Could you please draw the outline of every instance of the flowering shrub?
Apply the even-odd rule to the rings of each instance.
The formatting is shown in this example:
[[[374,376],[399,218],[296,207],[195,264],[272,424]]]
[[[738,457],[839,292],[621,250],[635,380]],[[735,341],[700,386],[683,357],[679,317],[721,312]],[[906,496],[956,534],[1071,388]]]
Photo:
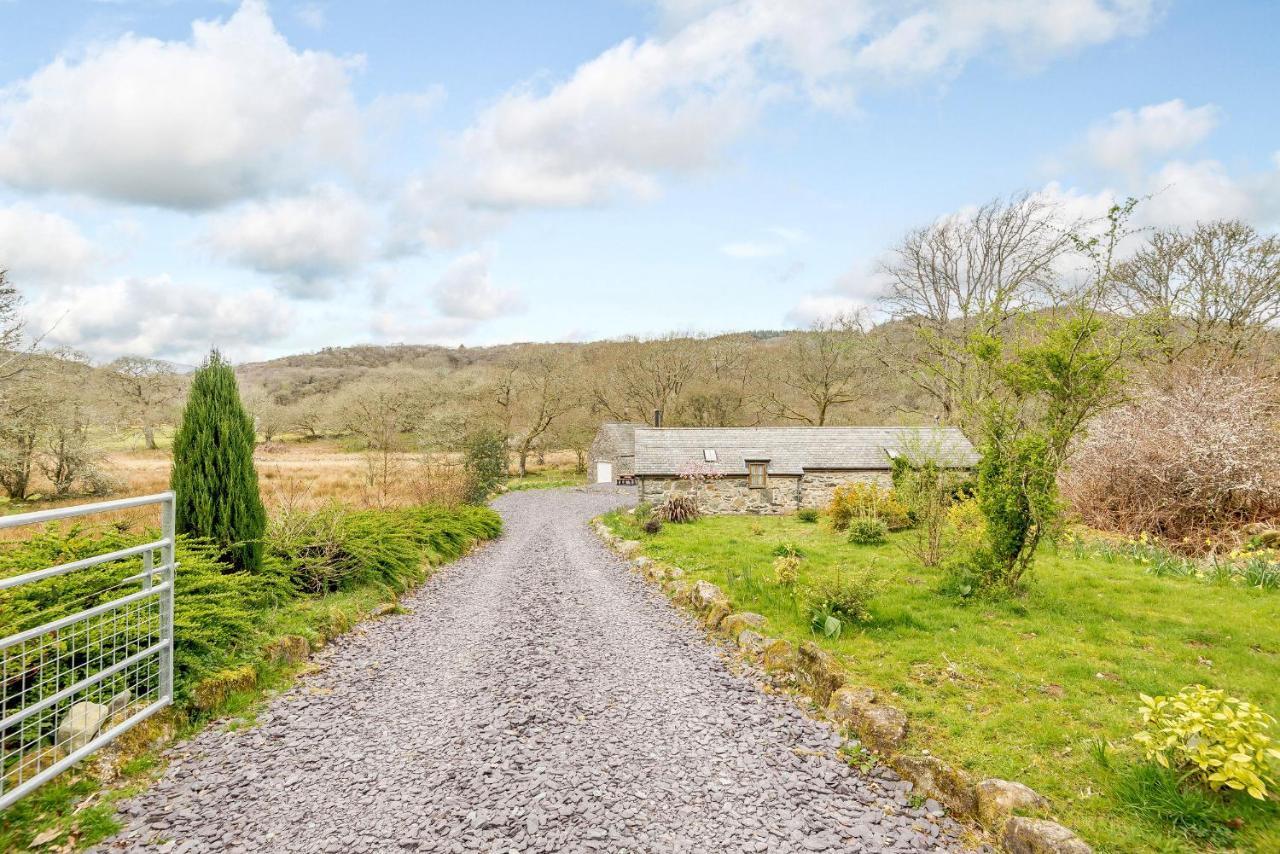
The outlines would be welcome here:
[[[1276,786],[1275,772],[1280,756],[1268,731],[1276,720],[1251,704],[1229,696],[1223,691],[1194,684],[1171,697],[1140,695],[1142,728],[1133,739],[1143,747],[1146,757],[1165,767],[1185,772],[1186,778],[1199,781],[1214,789],[1244,790],[1252,797],[1263,801],[1267,797],[1268,785]]]
[[[835,489],[827,509],[833,528],[842,531],[847,529],[854,518],[878,518],[884,521],[890,531],[908,527],[911,523],[908,508],[889,490],[873,482],[849,484]]]
[[[773,563],[773,567],[776,583],[785,586],[792,586],[797,582],[802,559],[795,554],[778,556]]]

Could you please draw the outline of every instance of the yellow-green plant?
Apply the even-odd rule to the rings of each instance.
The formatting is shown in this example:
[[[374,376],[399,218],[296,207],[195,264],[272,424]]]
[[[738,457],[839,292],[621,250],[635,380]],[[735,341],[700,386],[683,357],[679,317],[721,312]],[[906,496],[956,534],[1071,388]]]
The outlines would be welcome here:
[[[1268,787],[1277,785],[1274,773],[1280,761],[1280,750],[1275,748],[1269,730],[1276,720],[1256,706],[1227,695],[1225,691],[1193,684],[1172,697],[1139,695],[1142,703],[1140,714],[1143,729],[1133,737],[1148,757],[1165,767],[1184,772],[1184,778],[1202,782],[1214,790],[1228,789],[1245,791],[1252,797],[1263,801],[1267,797]]]
[[[837,530],[846,530],[853,518],[878,518],[884,521],[890,530],[896,530],[910,526],[911,521],[908,509],[892,491],[874,482],[856,482],[834,489],[827,510],[832,526]]]
[[[955,549],[964,553],[972,553],[984,547],[987,541],[987,531],[986,520],[977,500],[973,498],[967,498],[953,503],[947,510],[947,538]]]
[[[802,558],[794,554],[785,554],[777,557],[773,563],[775,580],[779,585],[788,586],[794,585],[797,581]]]

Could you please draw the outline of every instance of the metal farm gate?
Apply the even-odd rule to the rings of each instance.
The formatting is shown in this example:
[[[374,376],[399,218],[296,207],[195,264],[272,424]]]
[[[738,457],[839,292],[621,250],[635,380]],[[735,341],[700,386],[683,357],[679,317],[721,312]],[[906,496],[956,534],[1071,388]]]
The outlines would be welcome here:
[[[5,577],[5,552],[0,548],[0,624],[13,633],[0,639],[0,809],[4,808],[172,702],[173,659],[174,499],[172,492],[0,517],[0,531],[148,506],[160,509],[160,539]]]

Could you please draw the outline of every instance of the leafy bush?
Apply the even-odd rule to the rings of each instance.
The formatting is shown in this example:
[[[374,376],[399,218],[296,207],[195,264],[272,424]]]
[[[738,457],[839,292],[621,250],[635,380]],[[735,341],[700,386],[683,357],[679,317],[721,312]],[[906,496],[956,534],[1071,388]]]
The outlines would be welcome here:
[[[674,523],[686,523],[694,521],[699,518],[700,514],[694,499],[688,495],[672,495],[663,502],[658,511],[659,518],[663,521]]]
[[[876,545],[885,542],[888,531],[888,526],[882,519],[874,517],[870,518],[857,518],[852,520],[848,526],[850,543],[865,545]]]
[[[846,575],[820,582],[806,592],[806,603],[813,617],[819,614],[832,616],[846,624],[863,623],[871,621],[871,614],[868,608],[869,601],[879,592],[879,585],[869,574],[860,573],[850,577]]]
[[[852,520],[856,518],[881,518],[890,530],[897,530],[908,527],[911,523],[908,508],[889,490],[873,482],[858,482],[835,488],[827,510],[833,529],[840,531],[847,530]]]
[[[507,450],[504,438],[495,431],[485,430],[474,433],[467,438],[465,448],[466,502],[475,505],[483,504],[507,479]]]
[[[976,499],[971,497],[954,503],[947,510],[947,537],[950,547],[961,553],[972,553],[984,548],[987,542],[987,531],[986,520]]]
[[[794,555],[784,555],[776,558],[773,563],[774,574],[776,583],[783,586],[792,586],[797,582],[802,559]]]
[[[777,544],[773,549],[771,553],[775,556],[792,556],[802,558],[806,556],[803,550],[795,543],[791,541],[788,541]]]
[[[294,511],[280,514],[272,523],[268,536],[269,554],[280,562],[295,585],[305,593],[329,592],[370,580],[379,580],[401,590],[422,578],[422,551],[396,513],[373,511],[349,512],[336,505],[313,511]]]
[[[1269,785],[1276,786],[1275,773],[1280,754],[1268,732],[1275,719],[1252,704],[1228,696],[1225,691],[1193,685],[1171,697],[1140,695],[1142,728],[1133,739],[1143,747],[1146,757],[1214,790],[1243,790],[1258,801],[1266,799]]]
[[[813,508],[802,508],[796,513],[798,521],[810,524],[816,523],[819,518],[819,511]]]
[[[632,511],[636,524],[642,526],[651,519],[654,513],[654,508],[651,502],[643,501],[638,503]]]

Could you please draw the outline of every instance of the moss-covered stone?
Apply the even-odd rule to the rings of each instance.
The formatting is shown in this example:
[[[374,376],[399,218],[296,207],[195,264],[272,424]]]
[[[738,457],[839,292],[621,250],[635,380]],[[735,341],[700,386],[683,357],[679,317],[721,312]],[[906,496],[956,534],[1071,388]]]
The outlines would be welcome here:
[[[253,688],[257,681],[257,672],[251,664],[238,667],[225,669],[214,674],[196,684],[193,691],[193,703],[197,709],[208,711],[216,708],[235,692]]]
[[[796,659],[796,674],[816,702],[821,706],[826,706],[830,701],[832,694],[843,685],[845,677],[835,658],[812,641],[806,641],[800,645]]]
[[[1004,848],[1011,854],[1091,854],[1092,850],[1086,843],[1065,827],[1053,821],[1015,816],[1007,821],[1001,839]]]
[[[766,671],[773,672],[786,671],[792,669],[796,657],[793,646],[789,641],[779,638],[773,638],[765,641],[762,651],[763,665]]]
[[[308,639],[299,635],[288,635],[276,639],[264,647],[264,653],[267,659],[273,664],[298,664],[304,661],[310,656],[311,646]]]
[[[727,615],[720,624],[720,630],[728,636],[735,637],[745,629],[762,629],[768,621],[761,615],[749,612],[738,612]]]
[[[889,758],[889,763],[903,778],[912,781],[917,793],[937,800],[953,813],[973,818],[977,813],[977,795],[974,782],[965,771],[951,767],[934,756],[912,756],[900,755]]]
[[[987,779],[976,784],[977,812],[979,820],[987,827],[998,830],[1015,811],[1040,809],[1047,806],[1046,800],[1028,786],[1018,782],[995,779]]]
[[[707,610],[704,618],[704,622],[707,627],[713,629],[717,628],[731,612],[731,608],[729,604],[726,600],[721,600],[713,603]]]

